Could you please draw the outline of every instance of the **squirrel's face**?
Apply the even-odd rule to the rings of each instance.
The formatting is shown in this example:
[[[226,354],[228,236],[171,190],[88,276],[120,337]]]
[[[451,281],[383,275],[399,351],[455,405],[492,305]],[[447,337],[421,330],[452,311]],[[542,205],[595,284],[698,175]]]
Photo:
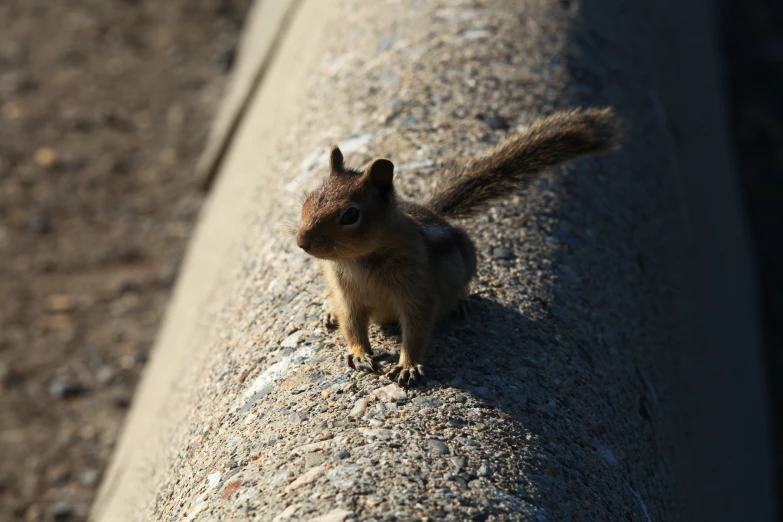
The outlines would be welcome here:
[[[380,248],[388,212],[394,208],[393,165],[388,159],[377,159],[363,172],[345,169],[340,148],[334,147],[331,152],[330,167],[330,176],[320,188],[308,195],[303,205],[301,221],[296,236],[297,245],[313,257],[329,260],[347,260],[356,259],[369,254]]]

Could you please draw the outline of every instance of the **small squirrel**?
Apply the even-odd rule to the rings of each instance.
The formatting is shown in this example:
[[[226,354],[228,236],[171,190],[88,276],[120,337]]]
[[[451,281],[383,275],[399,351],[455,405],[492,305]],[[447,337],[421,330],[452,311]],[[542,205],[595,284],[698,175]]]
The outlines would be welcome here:
[[[380,324],[399,323],[402,334],[402,345],[399,361],[386,375],[401,385],[413,385],[423,378],[422,359],[437,321],[449,313],[466,310],[467,288],[476,273],[477,258],[474,245],[466,232],[446,220],[470,217],[495,200],[517,191],[530,183],[545,169],[576,158],[608,152],[618,147],[621,133],[619,124],[611,108],[559,112],[535,122],[528,128],[513,135],[485,155],[467,160],[457,166],[456,172],[440,180],[433,196],[424,205],[403,201],[396,196],[393,181],[394,165],[387,159],[376,159],[363,171],[346,168],[341,150],[336,145],[331,149],[329,178],[305,198],[296,238],[297,245],[308,254],[319,259],[331,292],[333,319],[327,319],[327,328],[340,328],[348,345],[347,364],[355,370],[373,372],[375,368],[368,333],[370,320]]]

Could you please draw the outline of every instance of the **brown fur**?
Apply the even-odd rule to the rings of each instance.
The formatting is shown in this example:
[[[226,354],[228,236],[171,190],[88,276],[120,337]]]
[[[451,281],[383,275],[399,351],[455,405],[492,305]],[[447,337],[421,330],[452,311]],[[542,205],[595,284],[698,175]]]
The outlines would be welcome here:
[[[545,169],[576,158],[608,152],[617,147],[620,135],[619,126],[611,108],[559,112],[535,122],[527,129],[509,138],[497,146],[487,154],[464,163],[453,178],[446,178],[427,205],[437,214],[451,218],[464,218],[474,214],[489,202],[518,190],[531,182]]]
[[[435,195],[426,206],[397,200],[393,185],[393,164],[385,159],[374,160],[363,172],[345,168],[341,151],[334,146],[330,160],[330,175],[323,185],[305,199],[296,244],[319,259],[331,292],[333,312],[349,347],[348,364],[356,369],[372,371],[374,367],[368,333],[369,322],[401,324],[402,348],[398,364],[388,373],[401,384],[409,384],[423,377],[421,362],[432,331],[438,319],[458,308],[476,271],[475,247],[464,231],[447,222],[443,217],[464,217],[491,201],[516,190],[533,179],[542,169],[577,157],[609,150],[616,146],[618,128],[609,109],[558,113],[535,123],[526,131],[506,141],[487,155],[467,162]],[[358,210],[359,219],[353,224],[341,219]]]

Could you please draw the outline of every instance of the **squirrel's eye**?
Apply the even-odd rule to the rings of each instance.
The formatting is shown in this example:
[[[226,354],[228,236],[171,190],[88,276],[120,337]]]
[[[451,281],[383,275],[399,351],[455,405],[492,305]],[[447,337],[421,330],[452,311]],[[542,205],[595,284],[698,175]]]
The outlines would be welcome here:
[[[340,224],[345,226],[354,224],[358,221],[360,216],[360,212],[358,208],[354,207],[348,207],[342,214],[340,218]]]

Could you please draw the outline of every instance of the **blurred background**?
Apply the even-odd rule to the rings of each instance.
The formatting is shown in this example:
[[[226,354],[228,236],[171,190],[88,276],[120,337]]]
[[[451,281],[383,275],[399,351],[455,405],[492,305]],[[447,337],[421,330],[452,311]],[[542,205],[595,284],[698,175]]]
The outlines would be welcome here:
[[[242,23],[252,0],[0,0],[0,521],[84,520],[117,436],[151,346],[203,197],[192,174],[233,62]]]
[[[233,63],[242,23],[252,0],[0,0],[0,521],[85,520],[147,358],[202,200],[193,170]],[[733,134],[739,182],[747,208],[757,258],[766,340],[766,352],[776,440],[783,439],[783,240],[783,3],[776,0],[721,0],[716,31],[724,57],[729,126]],[[783,464],[780,450],[775,458],[779,475]]]

